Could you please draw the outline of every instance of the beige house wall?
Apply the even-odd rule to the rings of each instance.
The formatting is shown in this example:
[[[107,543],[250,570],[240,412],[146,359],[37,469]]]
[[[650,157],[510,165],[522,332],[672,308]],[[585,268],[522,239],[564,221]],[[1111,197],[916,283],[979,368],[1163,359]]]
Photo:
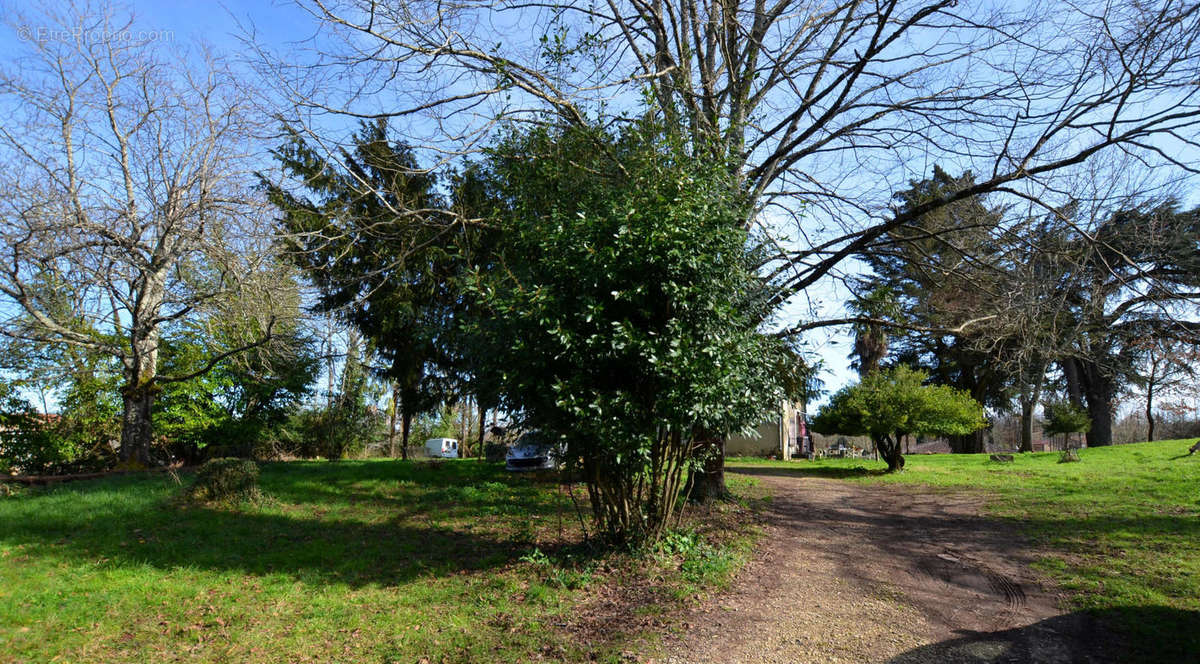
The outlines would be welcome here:
[[[733,434],[726,440],[726,456],[765,456],[774,455],[780,458],[790,458],[789,450],[785,449],[784,441],[793,439],[798,405],[788,402],[782,402],[777,416],[759,424],[751,435]]]
[[[779,435],[779,421],[768,421],[759,424],[752,435],[733,434],[726,440],[726,456],[766,456],[780,453],[781,445]]]

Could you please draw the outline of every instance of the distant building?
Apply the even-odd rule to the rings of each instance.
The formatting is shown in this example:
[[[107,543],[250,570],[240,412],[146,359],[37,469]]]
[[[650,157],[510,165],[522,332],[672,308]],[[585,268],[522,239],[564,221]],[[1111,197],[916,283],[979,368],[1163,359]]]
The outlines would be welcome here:
[[[774,456],[785,459],[813,453],[812,440],[805,417],[804,404],[786,401],[781,403],[775,416],[760,423],[750,435],[733,434],[726,440],[726,456]]]

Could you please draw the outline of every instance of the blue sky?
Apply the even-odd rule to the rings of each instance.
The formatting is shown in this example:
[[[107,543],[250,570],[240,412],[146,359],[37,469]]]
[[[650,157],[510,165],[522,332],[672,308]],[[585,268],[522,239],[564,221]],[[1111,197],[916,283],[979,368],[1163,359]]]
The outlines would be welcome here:
[[[307,13],[291,2],[253,1],[215,2],[199,0],[176,0],[167,2],[151,2],[141,1],[131,3],[136,20],[148,29],[164,29],[173,31],[180,40],[187,42],[199,40],[208,42],[220,48],[236,51],[240,48],[240,38],[244,33],[243,27],[253,27],[258,37],[266,42],[280,45],[306,38],[312,34],[315,24]]]

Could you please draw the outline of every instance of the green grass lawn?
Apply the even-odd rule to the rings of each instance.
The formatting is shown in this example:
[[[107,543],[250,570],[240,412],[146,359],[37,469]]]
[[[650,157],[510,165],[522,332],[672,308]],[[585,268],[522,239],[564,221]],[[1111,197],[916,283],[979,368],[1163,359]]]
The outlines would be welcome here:
[[[713,512],[690,523],[698,535],[677,534],[657,554],[596,556],[580,545],[583,535],[570,499],[559,485],[505,473],[498,464],[458,461],[435,464],[386,461],[265,463],[260,480],[266,500],[230,508],[184,506],[175,499],[181,487],[167,475],[131,476],[70,484],[0,499],[0,662],[141,662],[152,661],[259,662],[507,662],[534,658],[615,661],[623,647],[646,636],[635,620],[625,620],[629,629],[591,629],[574,615],[614,588],[638,587],[639,616],[667,613],[682,600],[721,586],[745,556],[753,536],[751,527],[728,529],[746,518]]]
[[[1168,441],[1080,450],[1080,463],[1059,463],[1060,453],[1019,454],[1013,463],[990,462],[987,455],[911,455],[903,473],[883,474],[884,463],[857,459],[775,462],[744,460],[735,462],[788,468],[800,475],[840,478],[848,481],[923,485],[939,490],[978,490],[989,514],[1017,521],[1043,556],[1038,566],[1071,594],[1071,608],[1093,611],[1124,632],[1139,661],[1200,661],[1200,455],[1183,457],[1192,441]]]

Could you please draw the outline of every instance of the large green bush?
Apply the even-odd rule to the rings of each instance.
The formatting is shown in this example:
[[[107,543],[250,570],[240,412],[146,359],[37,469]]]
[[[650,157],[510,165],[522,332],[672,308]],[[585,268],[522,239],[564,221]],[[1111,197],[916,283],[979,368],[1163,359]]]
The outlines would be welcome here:
[[[644,125],[614,134],[602,129],[538,130],[513,135],[496,149],[488,165],[496,198],[490,222],[505,233],[496,269],[481,271],[474,292],[487,312],[473,327],[481,374],[504,394],[506,409],[526,415],[527,424],[567,444],[567,459],[579,461],[599,530],[613,541],[656,540],[675,514],[680,485],[697,443],[707,433],[724,433],[757,421],[784,396],[778,370],[789,362],[783,344],[758,332],[767,311],[768,290],[754,272],[750,238],[742,228],[748,214],[735,176],[719,162],[696,156],[659,127]]]

